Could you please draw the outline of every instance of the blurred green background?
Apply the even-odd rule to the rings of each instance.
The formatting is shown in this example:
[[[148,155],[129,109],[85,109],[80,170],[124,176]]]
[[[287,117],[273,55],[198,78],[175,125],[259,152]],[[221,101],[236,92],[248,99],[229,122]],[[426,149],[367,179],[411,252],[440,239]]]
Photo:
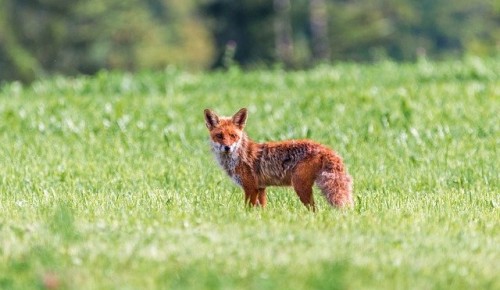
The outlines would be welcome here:
[[[0,0],[0,82],[14,80],[29,82],[40,77],[56,74],[72,75],[81,74],[93,74],[101,70],[159,70],[171,65],[189,70],[202,70],[225,67],[236,64],[246,68],[262,67],[278,64],[288,68],[305,68],[320,62],[351,61],[376,61],[382,59],[409,61],[422,57],[437,59],[457,57],[467,54],[485,56],[498,54],[500,39],[500,1],[482,0],[295,0],[149,0],[145,1],[133,0]]]

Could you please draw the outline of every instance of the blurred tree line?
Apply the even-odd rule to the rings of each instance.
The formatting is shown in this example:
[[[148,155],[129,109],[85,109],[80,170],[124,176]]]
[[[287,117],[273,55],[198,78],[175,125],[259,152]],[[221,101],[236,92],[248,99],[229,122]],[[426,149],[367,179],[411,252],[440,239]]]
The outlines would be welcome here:
[[[296,0],[108,0],[0,0],[0,80],[15,80],[30,81],[38,77],[50,74],[92,74],[103,69],[116,69],[133,71],[147,69],[161,69],[170,64],[191,69],[202,69],[228,66],[234,63],[247,67],[279,63],[290,68],[302,68],[317,63],[343,60],[370,61],[382,59],[413,60],[421,56],[441,58],[466,54],[485,55],[497,54],[500,43],[500,2],[487,0]]]

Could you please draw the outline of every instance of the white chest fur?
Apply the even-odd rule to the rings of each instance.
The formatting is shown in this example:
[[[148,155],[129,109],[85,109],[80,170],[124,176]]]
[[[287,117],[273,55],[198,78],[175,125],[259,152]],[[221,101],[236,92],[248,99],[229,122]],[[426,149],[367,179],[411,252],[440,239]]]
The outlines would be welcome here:
[[[239,159],[238,156],[231,154],[226,154],[218,152],[214,152],[216,158],[219,164],[226,172],[237,185],[242,186],[242,182],[241,178],[238,174],[237,175],[235,170],[238,163],[239,163]]]

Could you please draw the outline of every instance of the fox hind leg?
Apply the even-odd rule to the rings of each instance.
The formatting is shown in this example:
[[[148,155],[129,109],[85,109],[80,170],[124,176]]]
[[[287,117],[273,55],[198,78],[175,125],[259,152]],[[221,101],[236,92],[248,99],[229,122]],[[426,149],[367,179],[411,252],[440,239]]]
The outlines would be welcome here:
[[[313,191],[312,187],[314,183],[316,172],[314,169],[314,163],[310,164],[312,163],[306,162],[302,162],[304,163],[298,164],[294,171],[292,176],[291,181],[293,187],[300,199],[303,204],[309,209],[315,210],[314,200],[313,195]]]

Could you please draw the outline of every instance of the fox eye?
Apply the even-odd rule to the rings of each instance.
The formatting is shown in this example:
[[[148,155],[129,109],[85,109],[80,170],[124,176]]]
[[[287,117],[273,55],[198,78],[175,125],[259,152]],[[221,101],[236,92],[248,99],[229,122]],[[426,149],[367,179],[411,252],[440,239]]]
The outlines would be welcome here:
[[[236,134],[232,133],[230,135],[231,138],[236,138],[237,137]]]
[[[222,133],[218,133],[217,135],[216,133],[216,138],[221,139],[223,138],[223,134]]]

